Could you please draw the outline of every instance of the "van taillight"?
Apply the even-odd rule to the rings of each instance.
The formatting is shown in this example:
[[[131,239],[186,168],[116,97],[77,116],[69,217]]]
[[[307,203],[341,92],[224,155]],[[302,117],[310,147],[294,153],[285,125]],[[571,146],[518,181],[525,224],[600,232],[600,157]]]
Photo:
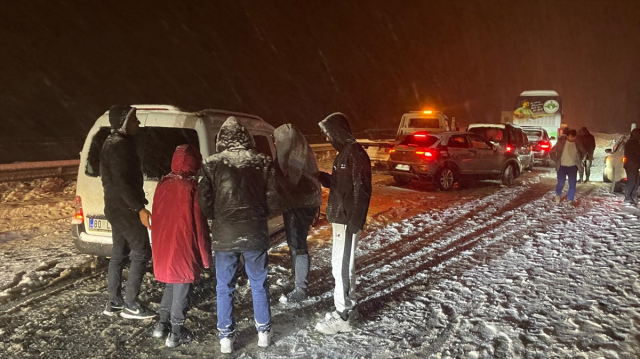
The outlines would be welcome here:
[[[74,218],[83,221],[84,219],[84,217],[82,204],[82,200],[80,196],[76,196],[76,212]]]

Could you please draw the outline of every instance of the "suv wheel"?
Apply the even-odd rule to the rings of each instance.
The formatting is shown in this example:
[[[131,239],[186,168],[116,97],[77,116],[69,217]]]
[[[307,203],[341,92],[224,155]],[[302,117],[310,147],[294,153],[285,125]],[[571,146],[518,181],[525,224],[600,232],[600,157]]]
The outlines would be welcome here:
[[[514,167],[513,165],[509,165],[503,170],[502,179],[502,184],[510,187],[514,185],[515,183],[515,172]]]
[[[403,176],[393,175],[394,182],[398,185],[405,185],[411,182],[412,179],[408,177]]]
[[[438,188],[443,191],[448,191],[452,189],[457,179],[457,176],[454,169],[448,167],[444,167],[439,169],[436,174],[435,183]]]

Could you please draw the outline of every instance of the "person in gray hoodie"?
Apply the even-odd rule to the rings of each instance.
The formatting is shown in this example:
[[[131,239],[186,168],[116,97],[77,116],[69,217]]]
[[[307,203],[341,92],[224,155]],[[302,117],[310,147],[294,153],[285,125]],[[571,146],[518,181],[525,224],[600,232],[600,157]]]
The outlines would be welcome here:
[[[562,136],[550,152],[550,156],[556,163],[557,178],[558,182],[556,187],[555,196],[555,203],[560,205],[563,188],[567,179],[569,180],[569,187],[567,197],[567,207],[573,207],[575,196],[578,170],[581,166],[582,159],[587,155],[587,152],[582,144],[577,141],[577,133],[575,129],[570,129],[566,132],[566,136]]]
[[[315,154],[308,144],[303,134],[291,124],[286,124],[277,128],[274,132],[274,136],[277,149],[277,160],[274,164],[278,181],[278,192],[281,198],[286,238],[292,261],[292,268],[295,274],[295,289],[286,296],[287,302],[299,302],[308,298],[307,288],[310,265],[307,238],[310,227],[317,217],[322,199],[321,185],[317,178],[319,170]]]

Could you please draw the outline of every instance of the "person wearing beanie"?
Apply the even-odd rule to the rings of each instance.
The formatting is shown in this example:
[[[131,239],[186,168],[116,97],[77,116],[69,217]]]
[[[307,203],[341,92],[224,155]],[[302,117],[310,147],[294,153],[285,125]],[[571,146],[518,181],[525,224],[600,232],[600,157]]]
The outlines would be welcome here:
[[[108,287],[109,299],[103,314],[111,316],[119,314],[127,319],[144,319],[155,317],[154,313],[142,307],[138,302],[138,298],[141,285],[151,253],[148,230],[150,223],[151,214],[144,206],[148,204],[143,188],[143,175],[136,149],[135,136],[140,126],[136,115],[136,109],[127,105],[113,105],[108,112],[112,132],[104,142],[100,156],[100,171],[104,193],[105,206],[104,213],[112,228],[113,247],[108,269]],[[121,294],[121,282],[125,253],[129,249],[130,266],[124,300]]]

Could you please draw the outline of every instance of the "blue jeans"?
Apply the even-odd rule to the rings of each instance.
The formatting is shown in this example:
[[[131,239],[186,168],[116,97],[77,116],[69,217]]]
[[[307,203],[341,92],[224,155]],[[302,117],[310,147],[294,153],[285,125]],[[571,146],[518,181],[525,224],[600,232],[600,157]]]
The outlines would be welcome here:
[[[569,201],[574,201],[575,196],[578,168],[577,166],[570,166],[572,167],[564,166],[560,166],[557,172],[557,181],[558,181],[555,192],[557,196],[561,195],[567,176],[569,180],[569,187],[567,197]]]
[[[235,288],[235,276],[239,261],[240,255],[244,255],[245,265],[245,270],[249,278],[252,291],[254,314],[256,329],[260,332],[271,330],[271,317],[269,297],[269,285],[267,281],[268,267],[267,269],[268,259],[267,250],[262,251],[228,252],[215,251],[216,278],[217,280],[217,312],[219,336],[220,339],[234,336],[235,332],[235,320],[233,314],[233,300]]]

